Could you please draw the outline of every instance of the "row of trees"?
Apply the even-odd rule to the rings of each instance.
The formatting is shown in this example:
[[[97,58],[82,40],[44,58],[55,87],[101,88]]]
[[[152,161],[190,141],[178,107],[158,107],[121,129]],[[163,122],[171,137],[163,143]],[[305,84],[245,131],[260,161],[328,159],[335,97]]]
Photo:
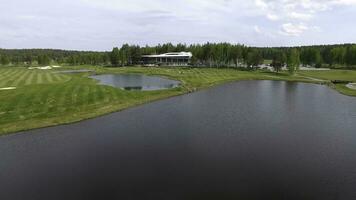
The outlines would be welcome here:
[[[238,67],[243,66],[254,67],[262,64],[264,60],[272,60],[272,65],[277,71],[284,66],[288,66],[288,68],[295,69],[301,64],[307,66],[320,67],[324,66],[333,67],[352,67],[356,66],[356,44],[350,44],[314,46],[294,47],[262,48],[248,47],[240,44],[218,43],[194,44],[190,45],[180,44],[175,45],[168,43],[162,45],[141,47],[136,45],[130,45],[126,44],[119,48],[115,47],[111,52],[66,51],[62,50],[40,49],[10,50],[0,49],[0,64],[5,65],[19,65],[23,64],[28,65],[36,64],[43,65],[49,65],[51,62],[60,64],[81,65],[87,64],[94,65],[102,65],[123,66],[139,64],[142,55],[159,54],[169,52],[174,52],[189,51],[193,53],[192,64],[196,66],[219,67]]]
[[[49,49],[0,49],[0,65],[37,65],[35,64],[42,65],[48,65],[52,63],[62,64],[79,65],[87,64],[90,65],[109,65],[110,61],[109,52],[100,52],[78,51],[57,50]]]
[[[300,58],[301,58],[300,55],[299,50],[296,48],[292,48],[294,49],[290,49],[286,52],[282,51],[276,51],[273,55],[271,66],[273,67],[276,72],[279,72],[282,68],[282,67],[286,66],[289,72],[292,74],[296,72],[298,70],[301,63]]]

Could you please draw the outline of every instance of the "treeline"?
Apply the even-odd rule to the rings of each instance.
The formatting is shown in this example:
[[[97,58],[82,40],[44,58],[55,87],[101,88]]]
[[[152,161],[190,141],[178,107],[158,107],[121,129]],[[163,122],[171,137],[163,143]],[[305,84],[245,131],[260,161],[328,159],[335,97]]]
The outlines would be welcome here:
[[[320,67],[323,66],[333,67],[340,66],[349,66],[351,67],[356,65],[356,44],[342,44],[340,45],[325,45],[313,46],[295,47],[273,48],[261,48],[259,49],[262,53],[263,58],[272,60],[275,55],[281,52],[286,54],[292,49],[296,49],[300,54],[300,59],[302,64],[308,66]]]
[[[36,65],[42,65],[59,64],[82,65],[86,64],[89,65],[95,65],[110,64],[110,59],[109,52],[80,51],[57,50],[51,49],[0,49],[0,65],[15,65],[13,66],[22,65],[29,65],[27,66]]]
[[[288,64],[288,60],[292,56],[294,60],[298,60],[303,66],[322,67],[339,67],[356,68],[356,44],[327,45],[313,46],[291,47],[256,48],[238,44],[220,43],[195,44],[191,45],[179,44],[175,45],[168,43],[162,45],[141,47],[136,45],[130,45],[126,44],[120,47],[113,48],[111,52],[70,51],[46,49],[35,49],[13,50],[0,49],[0,65],[48,65],[52,63],[74,65],[96,65],[127,66],[140,64],[142,55],[159,54],[169,52],[175,52],[188,51],[193,53],[191,64],[195,66],[220,67],[254,67],[264,63],[265,59],[274,66],[278,65],[285,66]]]

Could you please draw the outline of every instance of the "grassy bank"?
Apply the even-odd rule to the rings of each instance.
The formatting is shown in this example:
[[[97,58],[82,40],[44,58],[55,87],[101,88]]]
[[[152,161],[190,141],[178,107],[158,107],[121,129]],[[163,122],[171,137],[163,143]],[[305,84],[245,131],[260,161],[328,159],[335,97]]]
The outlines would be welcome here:
[[[138,67],[122,68],[111,68],[93,67],[87,66],[86,68],[94,69],[98,73],[141,73],[151,75],[159,75],[179,80],[183,83],[182,87],[169,90],[144,92],[140,91],[126,91],[111,87],[99,85],[92,79],[87,78],[88,74],[57,74],[52,71],[42,70],[29,70],[25,68],[0,68],[0,88],[7,87],[17,87],[17,89],[0,91],[0,134],[4,134],[17,131],[69,123],[98,116],[148,102],[177,95],[227,82],[239,80],[280,80],[310,82],[314,83],[321,82],[308,77],[322,78],[328,80],[334,77],[329,77],[324,74],[313,74],[311,73],[291,76],[285,73],[278,74],[265,72],[251,72],[239,71],[232,69],[218,69],[158,68],[142,68]],[[355,76],[354,72],[348,72],[345,74],[337,72],[336,75],[342,77],[354,80]],[[336,87],[341,93],[350,89]],[[80,67],[66,67],[78,69]]]
[[[346,87],[345,84],[332,84],[331,81],[334,80],[356,82],[356,71],[352,70],[330,70],[326,71],[307,71],[299,72],[298,74],[302,76],[305,76],[317,79],[321,79],[327,81],[327,82],[330,86],[331,87],[335,89],[341,93],[345,95],[352,96],[356,96],[356,91]]]

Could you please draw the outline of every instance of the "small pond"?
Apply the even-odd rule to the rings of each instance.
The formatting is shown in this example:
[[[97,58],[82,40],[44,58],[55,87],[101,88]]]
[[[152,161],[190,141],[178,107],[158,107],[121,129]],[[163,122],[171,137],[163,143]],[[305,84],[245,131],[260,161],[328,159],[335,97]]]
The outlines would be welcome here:
[[[156,76],[150,76],[138,74],[105,74],[101,75],[93,75],[89,77],[100,81],[100,84],[105,85],[116,87],[127,90],[134,90],[151,91],[156,90],[169,89],[177,87],[180,85],[180,81],[171,80],[169,79]]]

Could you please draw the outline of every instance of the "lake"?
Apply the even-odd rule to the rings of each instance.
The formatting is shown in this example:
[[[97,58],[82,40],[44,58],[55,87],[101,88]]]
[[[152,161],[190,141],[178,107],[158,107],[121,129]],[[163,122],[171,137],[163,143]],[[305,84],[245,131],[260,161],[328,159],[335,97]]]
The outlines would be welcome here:
[[[136,90],[149,91],[167,89],[178,87],[180,83],[179,81],[172,80],[156,76],[150,76],[139,74],[104,74],[100,75],[94,75],[89,77],[98,80],[102,85],[106,85],[116,87],[127,90]]]
[[[19,134],[0,137],[0,198],[5,200],[114,199],[233,199],[340,200],[356,199],[356,98],[344,96],[325,86],[319,85],[273,81],[243,81],[223,85],[189,94],[159,101],[78,123],[23,132]]]

